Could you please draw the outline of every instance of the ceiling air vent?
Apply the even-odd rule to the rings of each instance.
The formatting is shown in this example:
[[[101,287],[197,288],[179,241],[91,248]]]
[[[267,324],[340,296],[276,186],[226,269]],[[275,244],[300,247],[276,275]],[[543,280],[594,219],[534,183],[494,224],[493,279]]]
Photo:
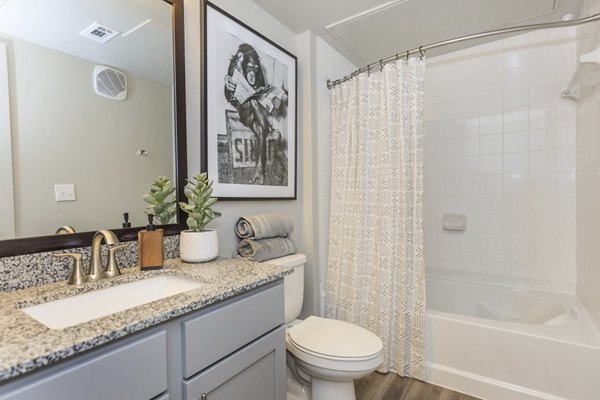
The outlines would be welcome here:
[[[94,87],[96,94],[110,99],[122,101],[126,99],[127,93],[127,84],[125,74],[116,69],[105,66],[96,66],[94,69]]]
[[[100,43],[105,43],[111,39],[117,36],[120,32],[94,22],[94,23],[81,32],[80,31],[80,35],[93,40]]]

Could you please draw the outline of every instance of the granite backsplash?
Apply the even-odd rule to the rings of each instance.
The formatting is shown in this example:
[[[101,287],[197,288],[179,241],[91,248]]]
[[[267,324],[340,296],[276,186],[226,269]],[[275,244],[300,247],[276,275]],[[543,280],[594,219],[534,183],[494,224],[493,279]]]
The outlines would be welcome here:
[[[53,253],[81,253],[84,267],[87,273],[89,269],[89,263],[91,246],[86,247],[76,248],[0,258],[0,292],[4,292],[42,285],[68,279],[72,269],[72,260],[63,258],[54,258]],[[115,254],[120,268],[129,268],[136,267],[138,262],[137,241],[125,242],[128,246]],[[165,236],[164,243],[165,259],[171,259],[179,257],[179,235]],[[103,263],[106,264],[107,254],[106,246],[102,246],[102,255]]]

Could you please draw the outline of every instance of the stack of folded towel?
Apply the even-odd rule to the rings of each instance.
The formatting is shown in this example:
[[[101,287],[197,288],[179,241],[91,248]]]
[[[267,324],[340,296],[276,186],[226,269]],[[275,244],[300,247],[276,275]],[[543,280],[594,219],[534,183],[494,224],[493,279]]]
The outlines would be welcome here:
[[[245,258],[254,261],[260,262],[296,253],[296,247],[289,237],[293,230],[293,223],[287,216],[279,214],[260,214],[258,215],[242,216],[236,224],[235,230],[238,236],[242,239],[234,256],[240,258]]]

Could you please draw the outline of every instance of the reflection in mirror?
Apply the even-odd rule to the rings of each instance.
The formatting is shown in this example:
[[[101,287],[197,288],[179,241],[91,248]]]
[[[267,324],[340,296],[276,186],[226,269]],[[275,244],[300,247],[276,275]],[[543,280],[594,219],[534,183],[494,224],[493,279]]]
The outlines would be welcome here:
[[[142,198],[158,176],[166,176],[175,182],[174,95],[172,5],[162,0],[7,0],[0,3],[0,240],[55,234],[60,227],[68,226],[79,232],[108,228],[121,228],[125,212],[133,226],[144,225],[147,219],[143,211],[147,205]]]

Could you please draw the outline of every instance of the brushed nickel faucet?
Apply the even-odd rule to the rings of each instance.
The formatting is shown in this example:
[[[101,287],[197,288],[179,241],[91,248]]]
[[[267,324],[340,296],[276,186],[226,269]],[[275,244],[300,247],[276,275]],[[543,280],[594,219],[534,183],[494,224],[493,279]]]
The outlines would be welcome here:
[[[56,258],[69,258],[73,259],[73,268],[69,278],[67,282],[68,285],[80,285],[85,283],[89,280],[83,269],[82,264],[82,254],[78,253],[57,253],[53,255]]]
[[[111,278],[117,276],[121,274],[118,266],[115,254],[120,249],[127,247],[126,243],[121,245],[111,247],[108,251],[109,257],[108,265],[105,271],[105,278]]]
[[[120,243],[117,237],[111,230],[100,230],[95,233],[92,242],[90,258],[90,271],[88,275],[84,272],[82,265],[82,254],[78,253],[58,253],[53,256],[57,258],[65,257],[73,259],[73,269],[69,278],[66,284],[73,285],[80,285],[89,282],[97,281],[103,279],[115,277],[121,274],[118,265],[115,254],[119,250],[126,247],[126,244],[111,247],[108,251],[108,266],[103,266],[101,259],[101,245],[103,241],[108,245]]]
[[[92,241],[92,245],[90,257],[90,272],[88,276],[89,280],[94,281],[110,277],[106,272],[106,268],[102,263],[100,246],[103,241],[109,245],[119,243],[119,240],[113,232],[109,230],[100,230],[95,233]],[[115,276],[114,271],[112,276]]]
[[[60,226],[55,232],[55,235],[68,234],[76,233],[76,231],[72,226],[66,225],[62,225],[64,226]]]

